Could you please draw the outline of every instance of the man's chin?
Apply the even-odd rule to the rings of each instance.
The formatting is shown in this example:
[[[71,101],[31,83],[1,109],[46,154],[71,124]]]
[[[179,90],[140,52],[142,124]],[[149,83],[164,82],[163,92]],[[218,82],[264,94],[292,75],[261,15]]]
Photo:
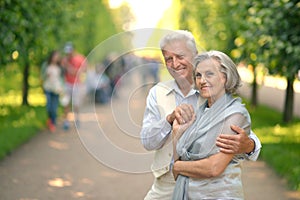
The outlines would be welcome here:
[[[186,82],[184,81],[188,82],[188,80],[186,76],[181,75],[177,75],[173,78],[176,80],[182,82]]]

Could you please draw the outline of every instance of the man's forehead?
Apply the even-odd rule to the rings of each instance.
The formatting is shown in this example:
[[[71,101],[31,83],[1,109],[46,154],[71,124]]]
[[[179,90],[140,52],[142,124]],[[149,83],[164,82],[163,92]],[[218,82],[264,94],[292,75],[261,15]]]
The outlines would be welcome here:
[[[192,53],[187,49],[185,48],[180,48],[170,49],[166,48],[162,50],[162,53],[165,55],[169,55],[167,56],[172,55],[187,55]]]
[[[184,51],[173,51],[163,50],[163,54],[165,57],[176,56],[181,55],[185,55],[188,54]]]

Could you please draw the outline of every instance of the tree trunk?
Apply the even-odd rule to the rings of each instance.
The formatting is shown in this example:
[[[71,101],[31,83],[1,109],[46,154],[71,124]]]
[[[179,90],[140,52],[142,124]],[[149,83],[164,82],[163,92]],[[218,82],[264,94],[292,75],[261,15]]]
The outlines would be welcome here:
[[[287,86],[285,100],[284,109],[283,118],[283,122],[286,123],[291,122],[293,118],[293,112],[294,94],[294,87],[293,89],[294,78],[291,78],[287,77]]]
[[[256,72],[256,71],[254,68],[254,72],[253,74],[254,76],[252,84],[252,88],[251,101],[251,106],[256,107],[258,102],[257,99],[257,86],[256,75],[257,77]]]
[[[28,99],[29,83],[28,81],[29,77],[29,71],[30,65],[28,59],[26,59],[25,64],[25,65],[23,73],[23,80],[22,97],[22,105],[29,105]]]

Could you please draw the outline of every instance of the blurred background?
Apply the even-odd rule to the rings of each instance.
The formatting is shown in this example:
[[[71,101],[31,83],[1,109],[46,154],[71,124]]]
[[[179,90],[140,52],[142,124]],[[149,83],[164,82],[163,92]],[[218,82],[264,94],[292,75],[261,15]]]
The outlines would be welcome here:
[[[86,1],[76,0],[45,1],[41,0],[0,0],[0,7],[0,159],[4,157],[39,131],[44,128],[47,117],[45,109],[46,100],[42,89],[41,66],[52,50],[59,50],[63,54],[64,45],[71,41],[78,53],[88,56],[93,49],[116,34],[147,28],[168,29],[184,29],[192,32],[199,47],[208,50],[214,49],[222,51],[231,56],[235,62],[239,64],[239,70],[245,85],[239,92],[244,98],[253,119],[253,129],[263,143],[261,158],[268,162],[279,174],[287,179],[290,186],[293,190],[300,190],[300,88],[300,0],[247,0],[243,1],[235,0],[163,0],[140,1],[136,0],[90,0]],[[121,49],[130,46],[133,50],[136,42],[140,41],[149,42],[154,35],[148,35],[123,37],[116,45]],[[149,51],[145,50],[131,53],[139,58],[160,60],[160,51]],[[119,52],[106,52],[96,58],[103,61],[109,53],[117,53],[112,62],[120,58]],[[158,71],[160,80],[167,78],[162,66]]]

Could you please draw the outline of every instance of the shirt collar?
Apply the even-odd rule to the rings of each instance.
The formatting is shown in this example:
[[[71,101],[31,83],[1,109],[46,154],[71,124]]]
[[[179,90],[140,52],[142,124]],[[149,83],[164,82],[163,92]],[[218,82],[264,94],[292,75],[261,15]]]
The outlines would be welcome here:
[[[184,97],[184,96],[178,86],[175,80],[170,80],[172,81],[168,81],[166,85],[167,85],[166,95],[168,95],[173,91],[179,94]],[[199,91],[197,90],[193,87],[185,97],[191,96],[195,94],[199,95]]]

